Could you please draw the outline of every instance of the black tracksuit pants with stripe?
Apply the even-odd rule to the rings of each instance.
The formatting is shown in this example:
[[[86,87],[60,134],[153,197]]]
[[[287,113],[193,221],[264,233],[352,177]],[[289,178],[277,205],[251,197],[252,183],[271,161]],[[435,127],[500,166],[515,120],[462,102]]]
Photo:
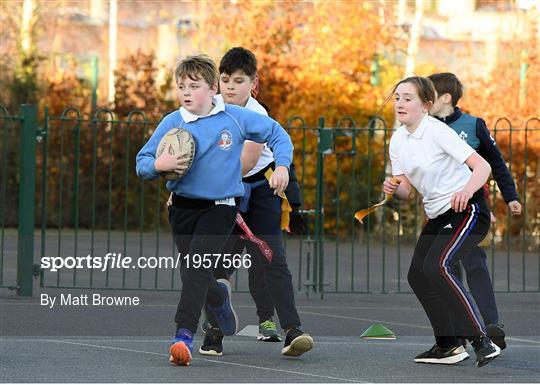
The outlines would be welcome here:
[[[489,230],[490,223],[489,210],[485,201],[481,194],[476,193],[470,201],[465,211],[458,213],[451,209],[437,217],[427,222],[417,242],[408,275],[408,282],[422,305],[432,325],[437,342],[441,346],[449,346],[455,342],[455,336],[475,337],[485,334],[485,326],[477,308],[461,282],[453,273],[451,266],[452,262],[459,260],[469,254],[472,249],[482,240]]]
[[[462,259],[461,263],[457,263],[453,266],[453,270],[458,278],[463,281],[461,270],[461,264],[466,272],[467,285],[478,307],[484,321],[486,325],[499,323],[498,309],[497,306],[489,270],[487,264],[487,257],[486,252],[482,247],[476,246],[467,256]]]

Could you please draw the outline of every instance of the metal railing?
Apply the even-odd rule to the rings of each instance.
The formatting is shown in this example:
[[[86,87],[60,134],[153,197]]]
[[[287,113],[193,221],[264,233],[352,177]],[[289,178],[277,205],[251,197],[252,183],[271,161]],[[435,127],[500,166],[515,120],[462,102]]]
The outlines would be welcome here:
[[[381,119],[375,117],[361,127],[351,118],[343,119],[332,125],[320,124],[319,132],[324,132],[323,127],[330,127],[331,139],[320,140],[332,143],[321,148],[315,144],[305,145],[306,134],[297,135],[311,130],[301,125],[290,130],[297,146],[303,143],[295,159],[304,159],[317,155],[322,157],[323,170],[309,171],[309,167],[303,166],[302,178],[316,180],[322,191],[309,190],[309,196],[323,196],[322,204],[315,206],[315,214],[320,213],[324,227],[314,235],[314,242],[318,243],[315,261],[320,266],[315,277],[315,289],[320,292],[400,292],[409,291],[406,277],[416,240],[423,226],[424,218],[421,197],[417,196],[412,202],[391,201],[382,209],[366,218],[363,225],[354,222],[353,215],[356,210],[367,207],[382,199],[382,182],[389,173],[388,147],[391,131]],[[499,145],[515,181],[523,208],[523,214],[518,217],[511,217],[494,181],[490,180],[491,192],[490,207],[499,220],[490,228],[493,237],[487,257],[496,291],[538,291],[540,287],[540,233],[539,208],[540,196],[536,193],[539,183],[539,171],[538,148],[531,147],[531,142],[537,145],[540,134],[540,121],[536,118],[528,120],[522,128],[500,126],[502,121],[509,123],[507,119],[497,121],[492,131]]]
[[[69,107],[59,116],[51,116],[46,109],[39,128],[36,107],[24,106],[19,117],[11,115],[2,107],[0,121],[2,125],[0,207],[0,286],[17,288],[21,294],[31,294],[33,277],[39,277],[42,287],[156,290],[180,290],[179,272],[172,269],[66,269],[53,272],[41,269],[39,263],[43,257],[80,258],[114,253],[123,257],[170,257],[176,255],[167,220],[166,202],[168,193],[162,180],[142,181],[134,175],[135,155],[151,134],[158,122],[148,120],[142,111],[134,111],[121,120],[111,110],[101,109],[91,118],[84,117],[76,108]],[[419,197],[410,203],[394,201],[359,224],[353,217],[355,211],[371,205],[382,197],[381,186],[388,169],[388,147],[391,131],[382,119],[375,117],[362,126],[349,117],[329,126],[322,117],[317,127],[309,127],[302,118],[292,118],[285,124],[295,144],[294,158],[304,200],[303,211],[309,229],[304,236],[287,237],[286,242],[289,266],[298,291],[325,293],[409,292],[406,276],[416,238],[421,230],[424,218]],[[487,257],[496,291],[539,291],[540,287],[538,155],[531,143],[537,143],[540,135],[540,121],[535,117],[526,122],[523,128],[514,128],[508,120],[498,120],[492,131],[515,179],[523,206],[523,216],[516,218],[510,217],[493,182],[490,206],[499,220],[492,228],[493,240]],[[247,291],[247,275],[244,269],[235,274],[233,285],[237,291]]]

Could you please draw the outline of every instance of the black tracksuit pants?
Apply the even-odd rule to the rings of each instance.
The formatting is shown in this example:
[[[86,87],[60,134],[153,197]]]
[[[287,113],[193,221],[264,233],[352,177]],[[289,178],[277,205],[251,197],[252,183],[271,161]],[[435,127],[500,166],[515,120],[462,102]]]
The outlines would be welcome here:
[[[264,269],[263,262],[256,256],[252,255],[250,267],[248,269],[248,285],[250,293],[256,305],[256,312],[259,319],[258,322],[261,323],[274,317],[274,310],[275,306],[271,295],[266,285],[264,278]],[[225,249],[227,253],[234,255],[242,255],[250,242],[251,241],[240,238],[241,230],[236,226],[228,241]],[[227,269],[222,265],[213,271],[216,279],[223,278],[229,280],[236,269],[233,267]],[[246,222],[251,230],[251,225]]]
[[[478,307],[484,321],[486,325],[499,323],[498,311],[492,283],[487,263],[487,258],[485,250],[481,246],[476,246],[470,253],[459,262],[455,263],[452,268],[458,278],[462,281],[461,264],[466,272],[466,277],[469,289]]]
[[[451,265],[454,261],[459,260],[468,255],[471,251],[486,235],[490,225],[489,210],[485,201],[479,194],[475,194],[469,203],[465,211],[457,213],[452,209],[427,222],[417,242],[408,275],[408,282],[422,305],[431,323],[438,345],[447,346],[456,340],[454,336],[474,337],[485,334],[485,326],[476,306],[464,288],[461,282],[453,273]]]
[[[257,313],[260,320],[267,319],[273,314],[274,305],[281,325],[284,330],[300,326],[301,322],[295,304],[292,277],[287,264],[281,227],[281,198],[274,194],[267,181],[262,186],[252,189],[248,211],[241,215],[251,230],[257,237],[266,242],[273,252],[272,263],[268,262],[256,245],[248,241],[240,243],[235,246],[235,253],[245,245],[251,258],[252,265],[249,272],[249,283],[250,291],[257,306]],[[218,277],[223,277],[228,273],[216,272]],[[230,241],[234,244],[237,240],[232,237]],[[265,280],[262,286],[260,280]]]
[[[182,290],[175,317],[177,328],[187,328],[195,334],[203,305],[206,303],[215,307],[221,305],[224,299],[223,294],[218,288],[216,280],[213,275],[213,268],[215,264],[215,257],[210,257],[213,266],[207,267],[203,266],[197,267],[192,259],[189,264],[182,258],[187,255],[222,254],[224,246],[233,228],[238,207],[225,205],[215,205],[213,201],[197,200],[173,196],[173,205],[169,206],[169,218],[175,243],[182,259],[181,268]]]

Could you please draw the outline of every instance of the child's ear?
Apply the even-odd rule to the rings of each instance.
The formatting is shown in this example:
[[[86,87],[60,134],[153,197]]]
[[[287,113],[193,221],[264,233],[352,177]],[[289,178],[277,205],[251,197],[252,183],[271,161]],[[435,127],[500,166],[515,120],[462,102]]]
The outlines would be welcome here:
[[[216,95],[218,91],[218,85],[217,83],[215,84],[214,85],[210,87],[210,92],[212,97]]]
[[[258,75],[256,75],[252,83],[251,89],[251,93],[250,91],[252,97],[255,98],[257,97],[259,90],[259,80]]]
[[[448,93],[444,93],[442,97],[443,97],[443,102],[446,104],[450,104],[452,102],[452,98],[450,94]]]

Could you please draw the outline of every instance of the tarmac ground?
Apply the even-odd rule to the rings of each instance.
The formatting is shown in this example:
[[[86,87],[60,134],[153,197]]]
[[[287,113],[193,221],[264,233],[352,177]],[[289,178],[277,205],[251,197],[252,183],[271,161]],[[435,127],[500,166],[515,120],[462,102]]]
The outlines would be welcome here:
[[[313,335],[315,342],[313,350],[298,358],[288,358],[280,354],[282,343],[259,342],[252,336],[225,337],[224,356],[210,357],[199,354],[198,349],[202,341],[202,332],[195,335],[193,361],[189,367],[172,366],[168,361],[168,348],[174,329],[173,319],[179,292],[166,292],[64,289],[41,288],[30,298],[17,297],[7,290],[0,291],[0,382],[138,382],[272,383],[411,382],[474,383],[539,382],[540,375],[540,293],[497,293],[501,321],[505,324],[508,346],[496,360],[481,368],[476,368],[474,350],[468,345],[470,359],[453,366],[416,364],[413,360],[415,355],[430,348],[434,342],[428,320],[413,294],[326,294],[323,299],[297,294],[297,307],[303,323],[303,329]],[[99,294],[107,296],[139,297],[140,304],[136,306],[61,306],[57,303],[52,307],[40,304],[42,293],[54,298],[70,293],[74,296]],[[254,305],[248,293],[233,293],[233,304],[240,317],[240,329],[257,324]],[[396,334],[397,340],[366,340],[359,337],[373,323],[382,323]]]

